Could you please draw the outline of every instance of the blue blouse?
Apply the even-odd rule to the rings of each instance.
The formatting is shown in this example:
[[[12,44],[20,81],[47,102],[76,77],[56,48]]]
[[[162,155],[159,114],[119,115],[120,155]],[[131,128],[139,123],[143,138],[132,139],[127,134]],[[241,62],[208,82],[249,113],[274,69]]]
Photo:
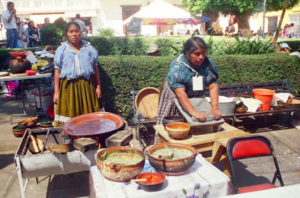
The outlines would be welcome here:
[[[204,62],[200,65],[196,67],[193,67],[190,63],[187,58],[183,53],[179,57],[175,58],[171,64],[171,66],[167,75],[167,80],[169,84],[169,85],[173,91],[177,88],[185,88],[187,93],[188,97],[194,97],[204,95],[204,91],[193,91],[193,88],[192,77],[197,75],[196,74],[196,73],[190,69],[188,68],[192,68],[197,71],[199,75],[203,76],[204,82],[204,90],[209,85],[213,83],[216,83],[217,79],[217,78],[210,69],[208,63],[209,62]],[[218,71],[217,67],[214,61],[207,57],[211,65],[214,69],[217,73]]]
[[[83,77],[89,81],[90,75],[94,74],[94,68],[97,64],[98,58],[98,54],[97,50],[88,42],[83,40],[81,42],[81,46],[80,50],[76,53],[72,47],[70,46],[68,41],[65,42],[61,44],[61,46],[57,48],[54,59],[55,69],[57,69],[61,71],[59,78],[76,79]]]

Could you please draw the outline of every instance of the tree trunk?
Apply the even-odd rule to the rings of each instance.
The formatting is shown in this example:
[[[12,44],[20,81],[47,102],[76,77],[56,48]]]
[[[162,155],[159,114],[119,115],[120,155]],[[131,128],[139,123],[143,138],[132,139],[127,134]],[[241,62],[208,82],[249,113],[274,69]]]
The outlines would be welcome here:
[[[237,17],[238,28],[239,30],[242,29],[248,29],[249,31],[250,27],[249,22],[250,15],[246,14],[242,14],[244,15],[236,15]]]
[[[274,43],[275,48],[277,48],[277,40],[279,33],[282,23],[286,10],[287,9],[289,0],[285,0],[284,6],[282,10],[282,12],[278,26],[276,32],[275,36]]]

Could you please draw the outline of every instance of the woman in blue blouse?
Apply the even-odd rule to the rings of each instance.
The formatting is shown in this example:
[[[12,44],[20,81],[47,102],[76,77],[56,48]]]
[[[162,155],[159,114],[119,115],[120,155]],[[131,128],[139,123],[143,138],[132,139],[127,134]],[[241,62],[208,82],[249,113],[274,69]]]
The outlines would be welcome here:
[[[100,111],[99,100],[101,96],[100,80],[99,73],[97,66],[98,58],[98,54],[95,48],[88,42],[81,39],[81,33],[79,25],[74,22],[69,22],[66,26],[65,32],[66,42],[62,43],[60,47],[56,51],[54,59],[55,66],[54,81],[54,93],[53,100],[56,105],[55,120],[64,123],[73,117],[83,114]]]
[[[216,64],[211,59],[206,56],[207,46],[203,39],[199,37],[193,37],[188,39],[184,45],[183,53],[173,60],[167,76],[167,84],[162,93],[163,96],[166,101],[161,101],[160,104],[158,116],[158,123],[160,123],[165,116],[170,115],[174,112],[173,104],[174,97],[177,98],[180,104],[190,116],[194,117],[200,121],[206,121],[206,116],[205,112],[197,111],[190,102],[189,98],[198,97],[204,97],[205,89],[208,88],[211,100],[211,108],[210,112],[216,120],[221,118],[221,113],[218,106],[218,86],[217,82],[218,72]],[[172,91],[174,96],[169,96]]]

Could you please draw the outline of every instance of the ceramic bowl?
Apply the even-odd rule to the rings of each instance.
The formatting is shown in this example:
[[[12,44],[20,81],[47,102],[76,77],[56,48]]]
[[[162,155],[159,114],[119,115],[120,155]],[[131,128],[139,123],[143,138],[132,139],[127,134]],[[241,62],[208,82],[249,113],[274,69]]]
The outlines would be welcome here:
[[[185,144],[177,143],[159,143],[161,144],[152,145],[148,147],[145,149],[145,153],[152,167],[161,172],[163,172],[169,175],[178,175],[182,174],[186,171],[194,164],[195,160],[196,157],[198,153],[194,147]],[[186,157],[175,159],[170,159],[160,158],[153,155],[154,152],[160,149],[164,149],[165,148],[177,148],[187,150],[191,152],[191,155]]]
[[[247,112],[247,108],[245,107],[239,107],[234,110],[238,113],[246,113]]]
[[[144,153],[139,149],[130,147],[110,147],[112,148],[108,148],[101,151],[97,154],[97,164],[98,168],[102,174],[102,175],[108,179],[115,181],[123,182],[124,181],[128,181],[131,179],[136,177],[144,167],[145,159]],[[130,160],[133,159],[133,155],[139,155],[139,156],[142,160],[136,161],[138,162],[133,162],[129,164],[125,164],[121,162],[108,162],[106,161],[107,157],[110,153],[117,153],[121,155],[123,156],[121,157],[126,157]]]
[[[189,134],[190,130],[190,125],[186,123],[182,122],[173,122],[175,123],[171,123],[167,124],[165,128],[171,138],[176,139],[184,139]]]
[[[283,108],[283,104],[279,104],[275,105],[271,104],[271,109],[274,110],[281,110]]]
[[[18,126],[14,126],[12,129],[12,132],[15,137],[22,137],[24,134],[26,130],[26,128],[21,128],[17,125]]]
[[[161,173],[151,172],[146,172],[139,174],[136,179],[146,179],[146,181],[139,181],[137,182],[142,189],[146,191],[157,191],[161,189],[164,184],[165,179],[165,175]]]

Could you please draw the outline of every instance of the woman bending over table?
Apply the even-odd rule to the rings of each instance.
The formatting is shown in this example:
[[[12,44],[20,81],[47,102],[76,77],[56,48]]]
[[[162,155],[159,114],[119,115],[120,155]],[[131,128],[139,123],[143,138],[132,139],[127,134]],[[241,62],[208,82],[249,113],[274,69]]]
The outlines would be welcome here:
[[[94,47],[88,42],[81,39],[81,35],[80,26],[75,22],[69,22],[66,26],[65,32],[66,42],[62,43],[60,47],[56,51],[54,59],[55,66],[54,81],[54,93],[53,100],[56,105],[55,120],[61,123],[66,123],[69,119],[82,114],[96,112],[100,110],[99,101],[101,94],[99,71],[97,67],[98,57],[98,53]]]
[[[205,94],[205,89],[208,89],[211,100],[211,108],[209,113],[212,114],[214,119],[217,120],[221,118],[221,113],[218,106],[218,83],[217,85],[218,71],[215,62],[206,56],[207,46],[203,39],[199,37],[193,37],[188,39],[184,45],[183,53],[173,60],[167,75],[167,82],[161,94],[159,107],[158,118],[157,122],[160,124],[165,116],[178,114],[176,107],[174,104],[174,99],[177,98],[180,104],[189,115],[202,122],[207,120],[206,113],[195,109],[189,98],[204,98]]]

